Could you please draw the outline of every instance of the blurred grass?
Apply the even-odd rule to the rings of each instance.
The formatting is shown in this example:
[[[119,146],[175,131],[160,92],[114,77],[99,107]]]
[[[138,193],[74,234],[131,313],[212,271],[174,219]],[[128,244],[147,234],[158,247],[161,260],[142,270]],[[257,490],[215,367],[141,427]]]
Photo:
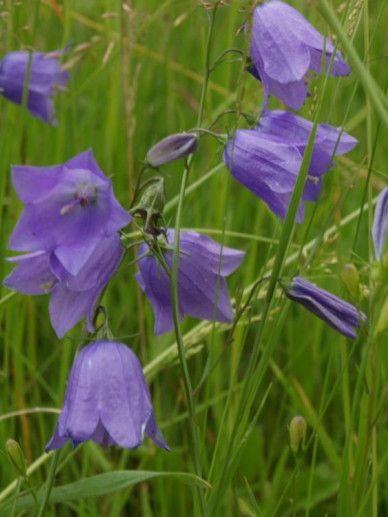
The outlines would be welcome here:
[[[1,256],[7,256],[7,240],[21,209],[10,181],[10,164],[44,165],[62,162],[91,146],[102,169],[112,177],[117,197],[124,206],[129,206],[131,185],[147,149],[166,134],[194,127],[198,110],[208,17],[202,4],[193,0],[136,0],[123,9],[119,0],[7,1],[0,2],[0,55],[22,47],[45,51],[72,45],[65,62],[72,66],[69,91],[57,98],[59,127],[53,129],[23,113],[22,109],[0,98],[0,158]],[[261,351],[271,351],[258,396],[249,409],[247,428],[240,428],[231,481],[216,499],[213,512],[228,515],[383,515],[388,513],[387,332],[376,336],[363,334],[353,345],[310,314],[282,299],[277,292]],[[351,260],[359,269],[365,294],[360,305],[370,314],[372,331],[387,295],[387,282],[375,293],[375,274],[369,242],[370,210],[359,210],[364,201],[370,201],[386,183],[387,132],[374,110],[368,95],[354,74],[348,78],[330,79],[320,121],[343,126],[359,139],[359,145],[326,176],[318,207],[309,206],[305,223],[296,229],[293,245],[316,242],[296,262],[286,261],[286,275],[307,264],[306,276],[356,304],[339,280],[342,266]],[[152,313],[146,300],[138,300],[133,276],[136,265],[122,268],[105,295],[113,333],[139,354],[150,377],[156,413],[172,453],[160,452],[148,439],[137,451],[103,450],[89,443],[73,451],[68,445],[62,457],[56,485],[116,469],[132,469],[193,472],[189,447],[186,405],[176,354],[162,354],[174,344],[173,334],[154,338]],[[83,340],[81,324],[60,343],[48,323],[47,298],[12,296],[2,287],[0,295],[0,452],[9,436],[18,439],[30,464],[38,459],[55,426],[56,414],[39,412],[4,418],[10,412],[37,407],[60,408],[67,376],[76,350]],[[201,381],[207,360],[218,361],[196,393],[204,475],[216,487],[225,463],[224,453],[236,421],[241,392],[255,340],[265,292],[263,288],[231,338],[226,327],[186,319],[182,327],[191,352],[189,361],[194,387]],[[203,138],[194,159],[190,186],[216,169],[186,197],[182,225],[221,232],[212,237],[247,252],[245,264],[228,283],[233,296],[259,278],[272,265],[282,227],[259,200],[235,182],[223,166],[217,168],[223,151],[209,138]],[[182,515],[197,512],[194,490],[166,477],[99,498],[55,506],[55,515]],[[360,60],[384,92],[387,88],[386,2],[331,2]],[[259,84],[241,70],[241,64],[233,54],[212,73],[205,108],[205,124],[210,124],[223,110],[234,109],[237,98],[241,110],[259,116],[262,94]],[[244,33],[239,31],[253,5],[250,1],[236,0],[218,10],[212,54],[213,60],[227,48],[244,48]],[[304,415],[309,425],[306,454],[296,461],[288,447],[287,425],[295,414]],[[315,2],[290,1],[315,25],[333,38]],[[164,168],[169,201],[178,193],[182,167],[179,163]],[[4,454],[0,453],[0,491],[17,477]],[[316,82],[301,114],[312,119],[317,100]],[[32,474],[31,481],[38,489],[47,476],[48,463],[44,462]],[[223,116],[215,127],[223,133],[236,127],[234,114]],[[359,212],[350,224],[341,224],[349,213]],[[1,279],[11,268],[1,259]],[[166,215],[173,225],[173,208]]]

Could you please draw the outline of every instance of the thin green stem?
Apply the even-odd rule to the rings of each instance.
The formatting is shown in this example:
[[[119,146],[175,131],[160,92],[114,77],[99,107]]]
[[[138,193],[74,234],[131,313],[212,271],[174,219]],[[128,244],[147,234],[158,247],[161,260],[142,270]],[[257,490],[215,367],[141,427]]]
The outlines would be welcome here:
[[[196,419],[196,413],[194,396],[187,362],[185,354],[185,348],[179,320],[178,270],[179,266],[179,255],[180,233],[184,199],[192,159],[190,156],[186,163],[182,178],[176,216],[175,227],[173,259],[171,281],[172,306],[174,326],[178,350],[178,354],[182,370],[188,409],[193,459],[196,474],[201,477],[202,473],[200,454],[199,434]],[[218,4],[217,2],[210,14],[209,27],[206,46],[206,52],[203,81],[198,115],[196,127],[201,127],[204,111],[204,107],[207,89],[210,73],[210,52],[215,20]],[[207,513],[205,500],[203,491],[200,487],[198,491],[201,513],[204,517]]]
[[[52,487],[54,482],[56,470],[60,454],[60,448],[54,452],[48,476],[46,483],[42,502],[39,510],[38,517],[43,517],[45,513],[49,499]]]

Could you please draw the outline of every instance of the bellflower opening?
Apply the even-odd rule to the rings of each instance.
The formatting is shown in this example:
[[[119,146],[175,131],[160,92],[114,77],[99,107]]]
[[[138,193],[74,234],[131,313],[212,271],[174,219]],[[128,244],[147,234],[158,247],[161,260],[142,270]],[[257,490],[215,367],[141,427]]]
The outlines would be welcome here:
[[[249,70],[254,76],[262,81],[264,90],[264,109],[266,108],[270,94],[276,96],[292,109],[299,109],[303,104],[307,95],[307,86],[308,74],[310,70],[320,74],[323,52],[326,51],[326,68],[328,67],[333,53],[335,53],[331,74],[335,76],[349,75],[350,69],[339,51],[335,49],[331,41],[326,39],[295,9],[280,0],[271,0],[256,7],[254,11],[250,53],[253,63]]]
[[[192,231],[180,233],[180,251],[178,277],[178,294],[180,319],[186,314],[196,318],[226,322],[232,321],[233,313],[225,278],[235,271],[239,266],[244,257],[245,253],[235,249],[221,246],[210,238]],[[152,305],[155,317],[155,334],[160,335],[172,329],[173,324],[171,290],[169,277],[155,257],[151,255],[144,256],[148,250],[147,244],[143,244],[138,251],[139,263],[139,270],[136,279]],[[173,251],[164,251],[164,258],[170,270],[172,271]],[[167,232],[167,241],[169,246],[173,247],[175,231],[170,228]]]
[[[377,259],[381,262],[385,243],[387,238],[388,230],[388,187],[386,187],[381,193],[378,198],[375,210],[373,223],[372,230],[372,234],[375,252]]]
[[[27,108],[34,116],[48,123],[55,125],[54,112],[52,96],[66,86],[69,78],[68,73],[62,70],[58,59],[62,52],[40,53],[42,52],[32,52],[29,80],[27,88]],[[0,63],[0,91],[3,96],[14,103],[22,104],[24,87],[27,74],[30,53],[27,51],[15,51],[7,54]]]
[[[285,289],[286,296],[292,300],[301,304],[340,333],[351,339],[355,339],[361,322],[366,322],[366,315],[347,302],[327,291],[315,285],[300,277],[295,277],[292,281],[290,286]]]
[[[252,130],[238,130],[228,143],[224,153],[224,162],[237,180],[262,199],[276,215],[283,220],[286,215],[302,160],[313,126],[312,122],[285,111],[277,110],[264,113],[257,127]],[[325,124],[319,124],[317,130],[312,156],[304,191],[302,197],[302,201],[317,201],[322,185],[322,177],[333,165],[333,156],[347,153],[357,144],[357,140],[338,128]],[[305,213],[302,202],[297,212],[297,222],[302,222]]]
[[[85,347],[78,353],[70,373],[63,406],[54,435],[46,446],[46,451],[62,448],[70,439],[75,446],[90,439],[103,446],[115,445],[129,449],[137,448],[143,441],[145,432],[159,447],[169,450],[156,424],[149,390],[139,361],[135,354],[125,345],[114,341],[98,341]]]
[[[40,251],[8,259],[17,263],[16,267],[4,281],[4,285],[19,292],[30,295],[36,295],[51,294],[49,309],[51,322],[59,338],[63,338],[64,334],[86,316],[87,320],[87,328],[89,332],[94,332],[93,319],[95,306],[105,287],[117,269],[122,258],[123,250],[119,236],[115,234],[101,240],[91,256],[78,273],[74,276],[66,271],[55,255],[44,251]]]
[[[13,184],[18,195],[25,206],[19,221],[10,238],[9,247],[17,251],[35,251],[42,250],[53,253],[64,268],[72,275],[78,274],[103,238],[113,235],[131,221],[131,217],[120,205],[114,195],[111,182],[100,169],[94,158],[92,151],[87,150],[61,165],[45,167],[17,166],[12,167]]]

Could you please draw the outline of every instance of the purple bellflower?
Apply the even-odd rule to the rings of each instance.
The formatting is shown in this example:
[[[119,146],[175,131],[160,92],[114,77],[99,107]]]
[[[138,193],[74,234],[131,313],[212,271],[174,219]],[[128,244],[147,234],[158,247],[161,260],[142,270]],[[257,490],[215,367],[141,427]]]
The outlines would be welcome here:
[[[366,318],[365,314],[359,311],[352,305],[329,292],[311,283],[300,277],[295,277],[292,281],[290,286],[285,289],[286,296],[292,300],[301,304],[340,333],[351,339],[355,339],[357,335],[356,332],[360,326],[360,322],[365,322]]]
[[[146,158],[147,162],[153,167],[158,167],[162,165],[187,156],[196,150],[198,143],[198,138],[195,134],[183,132],[171,135],[168,136],[157,143],[148,151]]]
[[[102,239],[88,260],[75,276],[66,271],[54,254],[43,251],[39,251],[9,259],[11,262],[16,262],[17,266],[5,280],[3,284],[12,289],[30,295],[36,295],[51,294],[49,309],[51,322],[59,338],[63,337],[65,333],[86,316],[87,320],[87,328],[89,332],[94,332],[93,320],[94,308],[105,287],[117,269],[122,257],[123,251],[120,239],[117,233]]]
[[[19,221],[10,238],[9,247],[17,251],[43,251],[52,252],[64,268],[74,276],[79,273],[103,238],[116,234],[118,230],[127,225],[131,220],[130,215],[123,209],[114,196],[111,182],[103,173],[95,161],[92,151],[88,150],[76,156],[62,165],[44,167],[16,166],[12,167],[13,183],[21,201],[26,204]]]
[[[388,187],[386,187],[381,193],[378,198],[376,206],[374,215],[374,219],[372,229],[372,234],[376,257],[381,262],[388,231]]]
[[[303,104],[307,95],[307,82],[309,69],[320,74],[323,52],[326,51],[326,70],[335,51],[331,73],[335,76],[349,75],[350,71],[349,67],[338,50],[336,50],[330,40],[326,39],[296,10],[284,2],[277,0],[271,0],[256,7],[253,16],[253,22],[250,53],[253,63],[249,70],[254,76],[262,81],[264,90],[264,110],[268,103],[269,95],[272,94],[282,100],[285,104],[294,109],[299,109]]]
[[[27,108],[34,116],[48,123],[55,124],[52,96],[58,91],[66,86],[69,77],[67,71],[62,71],[58,58],[62,52],[41,53],[39,52],[32,52],[29,80],[27,88]],[[15,51],[7,54],[0,63],[0,91],[5,98],[18,104],[22,104],[24,85],[27,78],[27,73],[30,53],[27,51]]]
[[[75,446],[90,439],[103,446],[115,445],[129,449],[135,448],[142,444],[145,432],[159,447],[169,450],[156,424],[149,390],[138,358],[126,345],[112,341],[98,341],[83,348],[76,357],[69,378],[63,408],[54,434],[46,447],[46,451],[62,448],[70,439]]]
[[[313,125],[311,122],[288,112],[277,110],[267,112],[261,117],[259,125],[254,130],[238,130],[228,143],[224,153],[224,161],[236,179],[263,200],[275,214],[284,220]],[[303,196],[301,201],[317,201],[322,185],[322,177],[330,168],[333,164],[333,156],[343,154],[351,150],[358,141],[338,128],[325,124],[319,124],[314,143],[313,151]],[[297,212],[297,222],[302,222],[305,213],[302,202]]]
[[[180,319],[186,314],[196,318],[226,322],[232,321],[233,314],[225,278],[237,269],[245,254],[238,250],[221,246],[210,238],[192,231],[180,233],[180,251],[178,277],[178,294]],[[136,279],[152,305],[155,317],[155,334],[160,335],[172,329],[173,323],[170,279],[155,257],[147,254],[148,248],[147,244],[143,244],[138,251],[139,263],[139,272]],[[173,251],[164,251],[164,258],[170,270],[172,269]],[[170,228],[167,232],[167,241],[169,246],[173,246],[175,232]]]

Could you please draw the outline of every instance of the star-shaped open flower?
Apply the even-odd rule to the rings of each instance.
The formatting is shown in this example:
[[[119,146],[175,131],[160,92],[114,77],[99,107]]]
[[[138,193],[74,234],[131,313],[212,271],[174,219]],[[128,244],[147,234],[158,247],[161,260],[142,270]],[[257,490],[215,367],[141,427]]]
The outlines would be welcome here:
[[[294,8],[279,0],[270,0],[258,6],[254,9],[250,51],[253,65],[248,69],[254,76],[262,81],[264,89],[264,108],[267,107],[269,95],[272,94],[282,100],[285,104],[294,109],[299,109],[303,104],[307,95],[308,72],[311,70],[317,73],[321,72],[323,51],[325,51],[326,70],[335,51],[331,74],[338,76],[350,74],[349,67],[342,57],[340,52],[335,49],[331,41],[325,38]]]
[[[230,322],[233,318],[233,313],[229,297],[228,289],[225,278],[235,271],[239,266],[244,257],[244,252],[226,247],[222,247],[210,238],[192,231],[186,231],[180,233],[180,254],[179,259],[178,282],[179,314],[181,319],[186,314],[201,319],[214,320],[222,322]],[[170,279],[161,265],[153,255],[148,255],[148,244],[143,244],[139,249],[139,271],[136,278],[152,305],[155,317],[155,334],[159,335],[173,329],[173,323]],[[164,258],[171,272],[172,267],[173,253],[167,249],[164,253]],[[170,248],[174,245],[174,229],[168,229],[167,234],[167,243]]]
[[[156,424],[149,390],[139,361],[134,353],[125,345],[114,341],[98,341],[87,346],[80,351],[75,360],[69,377],[64,404],[54,435],[46,447],[46,451],[62,448],[70,440],[76,445],[89,440],[105,446],[115,445],[130,449],[138,447],[143,441],[145,432],[159,447],[169,450]]]
[[[45,167],[19,166],[12,167],[13,184],[21,200],[25,205],[19,221],[10,238],[9,247],[17,251],[41,251],[52,252],[64,268],[72,275],[77,275],[89,259],[101,240],[116,233],[131,221],[131,217],[120,205],[114,195],[111,182],[104,174],[96,163],[92,151],[87,150],[61,165]]]
[[[33,52],[31,54],[27,51],[15,51],[7,54],[0,63],[0,91],[3,96],[9,100],[18,104],[22,104],[25,84],[27,76],[29,61],[31,59],[29,75],[29,79],[27,87],[27,108],[34,116],[48,123],[55,124],[53,101],[52,98],[54,94],[65,87],[69,79],[68,72],[61,70],[59,59],[61,52],[53,52],[49,53]]]

